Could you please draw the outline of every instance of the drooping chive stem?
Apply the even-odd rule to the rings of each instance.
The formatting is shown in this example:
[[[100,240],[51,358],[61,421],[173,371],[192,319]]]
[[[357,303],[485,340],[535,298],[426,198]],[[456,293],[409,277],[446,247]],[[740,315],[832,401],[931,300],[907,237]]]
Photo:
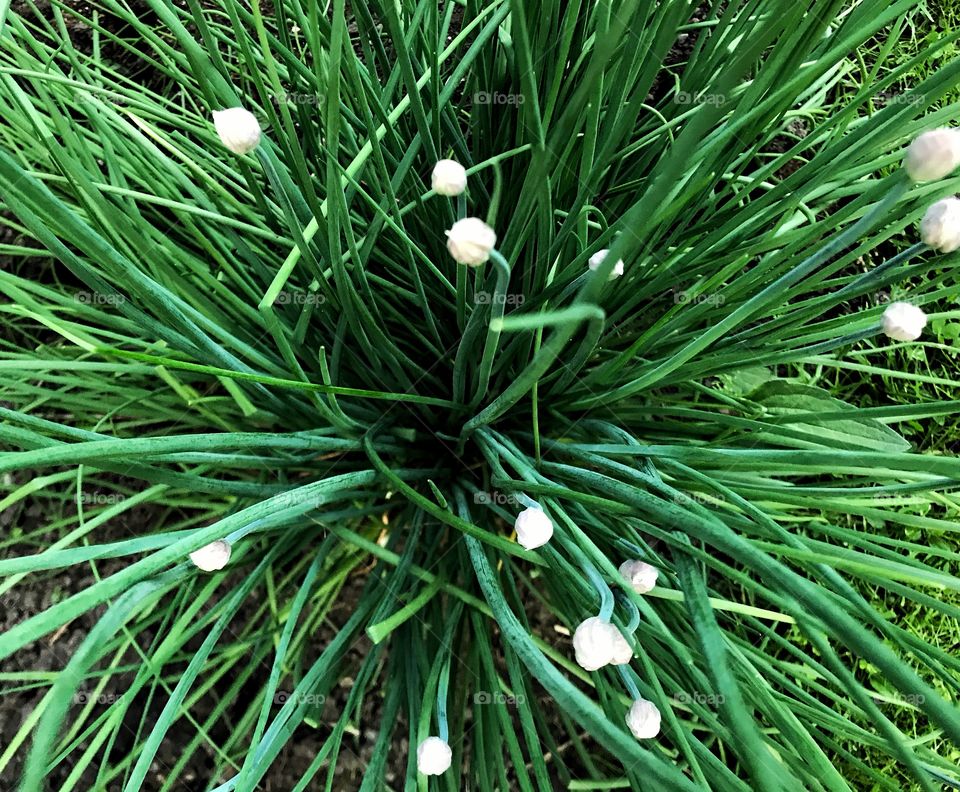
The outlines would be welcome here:
[[[639,609],[633,601],[622,592],[618,592],[617,601],[625,607],[630,613],[630,618],[626,626],[626,634],[634,634],[640,624],[641,618]]]
[[[462,334],[465,327],[466,319],[467,272],[466,268],[457,265],[456,272],[456,315],[457,325]],[[457,196],[457,221],[466,218],[466,195],[462,193]]]
[[[477,391],[471,404],[472,408],[479,404],[486,394],[493,363],[493,358],[498,345],[500,333],[498,322],[503,316],[506,300],[506,295],[511,273],[510,266],[504,257],[495,249],[490,252],[490,257],[497,268],[497,277],[495,290],[492,297],[490,317],[484,350],[480,365]]]
[[[615,603],[614,593],[604,580],[597,569],[586,557],[575,543],[567,540],[561,535],[558,540],[580,566],[584,574],[596,591],[600,599],[599,616],[603,621],[607,622],[611,621]]]
[[[642,698],[639,688],[634,678],[635,674],[629,665],[618,665],[617,671],[628,693],[632,700],[636,700]]]

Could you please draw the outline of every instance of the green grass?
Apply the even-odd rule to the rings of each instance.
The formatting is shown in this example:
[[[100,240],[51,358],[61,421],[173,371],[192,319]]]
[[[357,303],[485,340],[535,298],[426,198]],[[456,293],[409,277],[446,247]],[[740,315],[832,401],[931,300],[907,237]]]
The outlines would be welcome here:
[[[960,177],[913,186],[898,164],[915,134],[950,122],[957,112],[956,32],[921,36],[919,4],[734,2],[701,9],[692,4],[342,3],[174,5],[150,0],[147,14],[110,0],[89,11],[90,47],[77,47],[68,34],[85,10],[5,11],[0,63],[0,191],[11,218],[0,252],[14,261],[0,276],[6,334],[0,344],[0,467],[4,509],[43,504],[48,521],[2,540],[0,597],[67,573],[85,582],[0,636],[0,657],[10,662],[72,623],[90,628],[59,670],[4,665],[2,690],[43,696],[0,756],[0,777],[18,775],[19,789],[178,790],[195,759],[213,764],[196,789],[253,792],[297,743],[313,750],[295,789],[342,789],[338,766],[353,752],[371,757],[360,789],[933,790],[956,784],[959,734],[955,525],[960,463],[945,451],[955,434],[956,257],[915,247],[897,266],[871,271],[913,242],[924,208],[957,189]],[[596,614],[612,618],[635,649],[630,665],[584,673],[559,633]],[[465,269],[446,253],[444,231],[460,216],[481,216],[496,230],[503,263]],[[261,119],[265,140],[250,156],[232,156],[216,139],[211,111],[242,103]],[[895,345],[879,334],[880,291],[921,304],[932,320],[920,342]],[[517,511],[538,502],[556,530],[548,545],[527,551],[509,533]],[[450,155],[470,169],[468,194],[452,201],[428,191],[432,163]],[[415,745],[435,733],[450,738],[454,766],[436,779],[416,773]],[[664,716],[661,735],[641,743],[625,729],[624,714],[636,695],[652,700]],[[643,597],[619,586],[619,563],[640,556],[662,570],[657,588]],[[186,556],[221,537],[234,546],[227,569],[204,575]],[[144,506],[151,520],[126,534],[110,530]],[[181,758],[154,775],[157,752],[172,740]],[[601,248],[612,251],[596,273],[586,263]],[[606,280],[618,257],[627,262],[623,278]]]

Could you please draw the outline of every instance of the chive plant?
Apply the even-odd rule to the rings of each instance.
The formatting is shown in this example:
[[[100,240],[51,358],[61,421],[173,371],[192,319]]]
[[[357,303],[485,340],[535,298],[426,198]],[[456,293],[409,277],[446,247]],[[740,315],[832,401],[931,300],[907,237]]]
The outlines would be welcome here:
[[[948,126],[959,109],[942,101],[960,77],[956,61],[876,111],[872,102],[957,39],[934,38],[912,62],[887,67],[888,46],[875,53],[861,90],[832,103],[865,41],[905,35],[915,2],[569,2],[316,0],[36,4],[0,9],[0,190],[5,206],[0,426],[3,505],[18,521],[39,503],[46,519],[3,538],[2,601],[64,575],[79,581],[0,635],[3,691],[34,700],[0,754],[4,789],[255,791],[301,746],[310,751],[290,789],[372,789],[933,790],[957,785],[959,660],[948,647],[903,627],[891,601],[957,619],[956,545],[950,543],[960,460],[913,450],[896,425],[955,412],[952,401],[865,406],[836,398],[819,375],[852,367],[877,380],[908,376],[868,357],[892,344],[934,345],[925,319],[955,318],[956,256],[925,246],[916,227],[927,208],[958,187],[949,167],[920,183],[900,163],[919,133]],[[50,669],[25,662],[29,648],[82,624],[84,636]],[[876,295],[891,291],[905,307],[886,315]],[[366,756],[363,776],[342,775],[350,755]],[[173,744],[179,760],[158,766],[162,746]],[[937,247],[957,234],[936,226]]]

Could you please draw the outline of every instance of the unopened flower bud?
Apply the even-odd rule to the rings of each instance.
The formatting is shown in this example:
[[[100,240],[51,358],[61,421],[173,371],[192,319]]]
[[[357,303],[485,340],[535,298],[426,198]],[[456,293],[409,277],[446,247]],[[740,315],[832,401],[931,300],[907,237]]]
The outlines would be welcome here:
[[[256,148],[261,139],[261,128],[255,116],[249,111],[241,107],[236,107],[213,112],[214,125],[222,143],[231,151],[238,154],[245,154]]]
[[[417,747],[417,763],[418,771],[425,775],[439,775],[443,773],[450,767],[452,760],[452,750],[447,742],[436,736],[429,736]]]
[[[439,195],[450,196],[460,195],[466,189],[467,175],[465,168],[456,161],[449,159],[444,159],[437,162],[432,173],[431,184],[433,191]]]
[[[576,629],[573,638],[573,644],[577,663],[586,670],[593,671],[612,663],[621,664],[628,662],[632,656],[632,651],[616,627],[598,617],[592,617],[583,621]]]
[[[955,197],[948,197],[933,204],[928,208],[922,219],[920,226],[920,235],[923,242],[930,247],[942,253],[952,252],[960,248],[960,201]]]
[[[588,261],[588,266],[591,271],[597,270],[603,262],[610,251],[607,249],[602,249],[590,257]],[[616,263],[608,276],[608,280],[613,280],[623,275],[625,266],[623,260],[619,259]]]
[[[554,530],[553,524],[547,515],[540,508],[527,508],[517,516],[514,527],[517,534],[517,541],[528,550],[537,548],[547,543],[552,537]]]
[[[192,562],[200,569],[207,572],[216,571],[224,568],[231,558],[231,545],[224,540],[217,540],[200,548],[189,555]]]
[[[943,178],[951,173],[960,163],[960,131],[952,128],[942,128],[923,133],[913,140],[908,148],[904,161],[904,165],[910,178],[916,182],[932,181]]]
[[[496,243],[496,234],[492,228],[478,218],[472,217],[458,220],[450,230],[446,231],[448,251],[458,263],[474,266],[479,265],[487,261]]]
[[[627,713],[625,720],[632,734],[638,739],[649,739],[657,736],[660,732],[661,720],[661,714],[657,707],[650,701],[642,699],[637,699],[633,703]]]
[[[636,593],[641,594],[647,593],[655,587],[659,573],[658,568],[639,560],[627,560],[619,567],[619,571],[628,584]]]
[[[882,317],[882,332],[891,338],[900,341],[913,341],[920,337],[927,321],[925,313],[918,307],[906,302],[894,302],[887,306]]]

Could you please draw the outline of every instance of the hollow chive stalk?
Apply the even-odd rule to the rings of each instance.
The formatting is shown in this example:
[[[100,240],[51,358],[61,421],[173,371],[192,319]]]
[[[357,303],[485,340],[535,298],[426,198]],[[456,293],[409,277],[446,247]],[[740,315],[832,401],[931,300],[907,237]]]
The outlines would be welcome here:
[[[438,725],[438,736],[445,742],[449,742],[449,730],[447,709],[447,705],[450,671],[450,662],[452,654],[448,652],[446,659],[441,668],[439,680],[438,678],[436,712]]]
[[[467,281],[467,272],[466,267],[461,266],[457,266],[456,271],[456,313],[457,325],[462,334],[464,330],[466,321],[466,303]],[[460,220],[466,217],[466,197],[464,193],[457,196],[457,219]]]
[[[510,266],[506,260],[495,248],[490,255],[491,260],[497,268],[497,278],[495,290],[492,298],[490,317],[486,340],[480,366],[477,390],[470,407],[475,407],[479,404],[486,394],[493,363],[493,359],[499,340],[500,332],[499,321],[503,316],[506,299],[506,293],[511,273]]]
[[[613,390],[605,390],[577,400],[571,405],[571,409],[585,409],[595,407],[600,403],[611,403],[650,389],[668,375],[705,350],[736,327],[743,324],[782,297],[784,291],[812,273],[851,242],[879,222],[903,196],[910,186],[901,171],[888,177],[886,193],[883,198],[867,209],[862,217],[837,234],[812,254],[726,315],[723,319],[696,337],[667,359],[640,371],[631,381]],[[638,350],[631,347],[610,363],[605,374],[609,377],[637,355]],[[609,273],[609,269],[601,265],[603,278]],[[616,243],[609,256],[618,255]]]

